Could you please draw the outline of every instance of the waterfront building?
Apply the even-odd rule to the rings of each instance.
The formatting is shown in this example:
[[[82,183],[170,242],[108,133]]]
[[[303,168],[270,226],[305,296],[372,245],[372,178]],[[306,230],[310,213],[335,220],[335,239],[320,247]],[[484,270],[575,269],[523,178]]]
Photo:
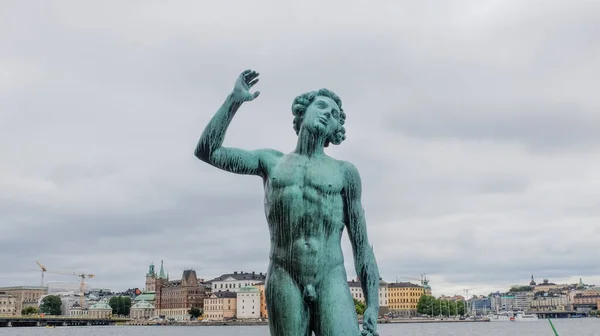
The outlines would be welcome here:
[[[0,287],[0,291],[11,296],[15,298],[15,305],[16,315],[20,316],[23,308],[31,306],[38,308],[40,298],[47,293],[47,287],[31,286],[16,286],[14,287]]]
[[[347,282],[353,299],[355,299],[364,303],[365,301],[360,283],[358,281],[352,280]]]
[[[379,297],[379,316],[383,316],[389,312],[389,300],[388,295],[389,297],[389,292],[388,283],[384,281],[380,278],[379,289],[378,293]]]
[[[388,283],[384,281],[380,278],[379,288],[378,292],[379,308],[379,314],[380,316],[388,313],[389,309],[389,296]],[[358,277],[352,280],[348,281],[348,285],[352,298],[357,300],[365,304],[365,299],[360,282]]]
[[[73,303],[69,309],[68,314],[62,314],[65,315],[74,316],[79,317],[84,316],[86,312],[86,310],[82,308],[80,304],[77,301]]]
[[[204,299],[206,296],[206,288],[203,283],[203,279],[199,279],[196,274],[195,270],[189,269],[183,271],[181,280],[169,280],[169,274],[165,271],[164,262],[161,261],[159,273],[156,272],[154,264],[150,264],[145,277],[145,286],[144,291],[140,293],[139,289],[132,289],[133,303],[130,313],[134,312],[136,316],[142,316],[139,318],[144,318],[151,313],[162,317],[174,319],[180,321],[185,321],[190,320],[189,310],[193,307],[203,309]]]
[[[388,292],[388,305],[390,312],[400,316],[413,316],[417,314],[417,305],[420,299],[426,292],[425,287],[408,282],[396,282],[387,284]]]
[[[534,293],[530,291],[528,292],[516,292],[514,295],[514,304],[513,309],[516,311],[522,311],[529,310],[531,306],[531,304],[534,298]]]
[[[600,298],[600,293],[596,292],[591,292],[585,291],[587,292],[578,293],[574,295],[573,304],[574,307],[579,310],[585,309],[594,310],[598,309],[597,302]]]
[[[538,296],[533,299],[530,306],[531,310],[538,311],[562,311],[569,310],[569,297],[566,295],[549,295],[545,296]]]
[[[155,316],[155,306],[143,299],[133,305],[130,310],[130,318],[138,320],[144,320],[149,319]]]
[[[162,316],[180,321],[190,320],[189,310],[193,307],[203,309],[204,300],[206,291],[204,287],[197,278],[195,270],[189,269],[183,271],[181,280],[177,280],[169,281],[167,276],[161,277],[161,274],[164,275],[162,263],[161,261],[161,273],[154,283],[155,293],[155,303],[156,313],[160,316]]]
[[[204,300],[204,318],[208,320],[215,321],[221,321],[231,319],[236,317],[237,303],[237,297],[236,292],[228,291],[220,291],[216,292],[212,292],[210,296]]]
[[[88,310],[87,311],[87,315],[88,317],[101,319],[110,317],[112,314],[112,307],[108,304],[108,300],[107,299],[103,299],[90,306]]]
[[[154,307],[155,305],[156,297],[156,293],[154,292],[145,292],[135,297],[132,302],[135,304],[143,301],[152,304]]]
[[[68,310],[68,314],[63,314],[66,315],[80,317],[99,318],[109,318],[112,314],[112,307],[108,303],[108,299],[102,299],[89,307],[88,309],[81,307],[79,302],[74,302]]]
[[[267,319],[268,315],[266,303],[265,288],[265,282],[263,281],[255,284],[253,285],[259,290],[260,294],[260,314],[261,318],[263,318]]]
[[[17,315],[16,304],[16,298],[9,294],[4,292],[0,292],[0,316],[13,316]]]
[[[243,287],[251,286],[256,283],[266,280],[266,274],[261,273],[249,272],[245,272],[243,271],[239,272],[235,271],[232,273],[224,274],[207,282],[211,287],[211,292],[225,291],[236,292]]]
[[[490,312],[492,312],[492,306],[491,299],[489,298],[486,297],[482,298],[474,298],[470,300],[470,306],[471,312],[469,313],[478,316],[482,315],[486,315]]]
[[[261,294],[259,289],[255,287],[251,286],[247,286],[239,289],[236,296],[237,308],[236,317],[239,319],[257,319],[261,317]]]

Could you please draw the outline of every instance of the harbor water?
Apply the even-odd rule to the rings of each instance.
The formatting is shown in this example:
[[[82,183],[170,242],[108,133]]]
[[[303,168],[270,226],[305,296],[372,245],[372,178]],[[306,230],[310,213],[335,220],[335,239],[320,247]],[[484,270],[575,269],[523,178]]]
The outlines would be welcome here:
[[[193,326],[188,327],[180,326],[97,326],[95,327],[66,327],[46,328],[40,327],[18,328],[0,328],[0,336],[148,336],[261,336],[269,336],[268,326],[225,326],[221,327]],[[553,336],[554,334],[548,320],[539,320],[530,322],[505,322],[471,323],[387,324],[380,324],[378,328],[381,336],[441,336],[445,335],[462,336]],[[560,336],[600,336],[600,318],[582,318],[580,319],[557,319],[551,320]]]

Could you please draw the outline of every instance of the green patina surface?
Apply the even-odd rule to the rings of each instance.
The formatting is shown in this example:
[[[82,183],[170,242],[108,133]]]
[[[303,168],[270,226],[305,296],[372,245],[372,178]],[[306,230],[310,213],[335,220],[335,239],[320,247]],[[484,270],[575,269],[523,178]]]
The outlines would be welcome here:
[[[361,179],[354,164],[332,158],[324,153],[324,148],[331,144],[339,145],[345,138],[345,116],[340,98],[328,89],[309,92],[296,97],[292,104],[293,126],[298,136],[297,147],[287,154],[271,149],[247,150],[222,146],[227,129],[241,105],[257,98],[260,92],[251,93],[250,89],[258,82],[258,72],[247,70],[240,74],[232,91],[205,128],[195,150],[196,157],[213,166],[232,173],[259,176],[264,180],[265,210],[271,241],[270,259],[265,288],[270,331],[273,336],[304,336],[313,334],[321,336],[377,335],[379,273],[373,251],[368,241],[365,218],[361,201]],[[340,240],[345,227],[352,245],[355,265],[365,297],[367,308],[364,314],[362,332],[359,328],[353,300],[348,286]]]

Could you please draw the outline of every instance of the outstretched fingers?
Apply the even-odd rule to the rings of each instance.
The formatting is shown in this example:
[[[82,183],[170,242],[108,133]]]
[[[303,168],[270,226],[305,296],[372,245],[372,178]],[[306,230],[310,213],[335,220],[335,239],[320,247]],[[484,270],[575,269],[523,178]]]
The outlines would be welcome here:
[[[259,78],[256,78],[252,80],[248,83],[249,87],[251,87],[255,85],[259,80]]]
[[[246,83],[250,84],[251,82],[259,76],[259,73],[255,71],[250,71],[250,72],[244,75],[244,77],[246,81]]]

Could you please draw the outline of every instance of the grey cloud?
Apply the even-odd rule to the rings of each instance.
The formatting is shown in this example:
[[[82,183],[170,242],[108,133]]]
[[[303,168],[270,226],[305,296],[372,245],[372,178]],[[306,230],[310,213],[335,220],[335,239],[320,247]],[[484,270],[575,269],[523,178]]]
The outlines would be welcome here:
[[[4,41],[0,59],[0,106],[0,258],[3,268],[0,284],[38,284],[37,259],[53,269],[96,272],[95,285],[119,290],[142,285],[148,262],[163,260],[173,279],[185,268],[194,268],[207,279],[234,270],[265,272],[268,260],[268,231],[262,207],[263,200],[261,179],[224,173],[193,158],[193,150],[204,125],[221,104],[239,72],[247,67],[261,71],[260,98],[243,106],[231,126],[224,145],[248,148],[272,147],[291,152],[295,144],[290,105],[296,94],[326,86],[341,95],[347,114],[347,141],[327,150],[331,155],[354,163],[360,169],[370,238],[386,281],[428,273],[437,294],[463,286],[467,288],[498,288],[528,279],[530,273],[560,280],[580,275],[600,282],[600,271],[588,261],[595,248],[598,195],[598,137],[597,88],[598,51],[594,44],[599,18],[587,5],[548,3],[542,8],[523,2],[415,2],[377,1],[364,8],[324,3],[316,13],[309,4],[239,3],[235,9],[220,3],[162,4],[130,1],[92,6],[71,2],[37,4],[3,3],[0,12],[0,37]],[[344,234],[344,249],[349,277],[354,275],[350,246]]]
[[[388,126],[414,136],[430,138],[445,138],[454,137],[472,140],[514,141],[536,149],[561,147],[561,149],[572,150],[582,146],[597,145],[600,139],[596,130],[600,127],[600,114],[594,113],[596,109],[586,110],[576,106],[562,106],[558,104],[543,106],[539,103],[516,104],[512,106],[506,106],[506,103],[496,102],[491,98],[486,102],[492,106],[474,105],[465,105],[466,100],[462,102],[442,102],[432,106],[420,107],[415,110],[391,118],[392,124]]]

